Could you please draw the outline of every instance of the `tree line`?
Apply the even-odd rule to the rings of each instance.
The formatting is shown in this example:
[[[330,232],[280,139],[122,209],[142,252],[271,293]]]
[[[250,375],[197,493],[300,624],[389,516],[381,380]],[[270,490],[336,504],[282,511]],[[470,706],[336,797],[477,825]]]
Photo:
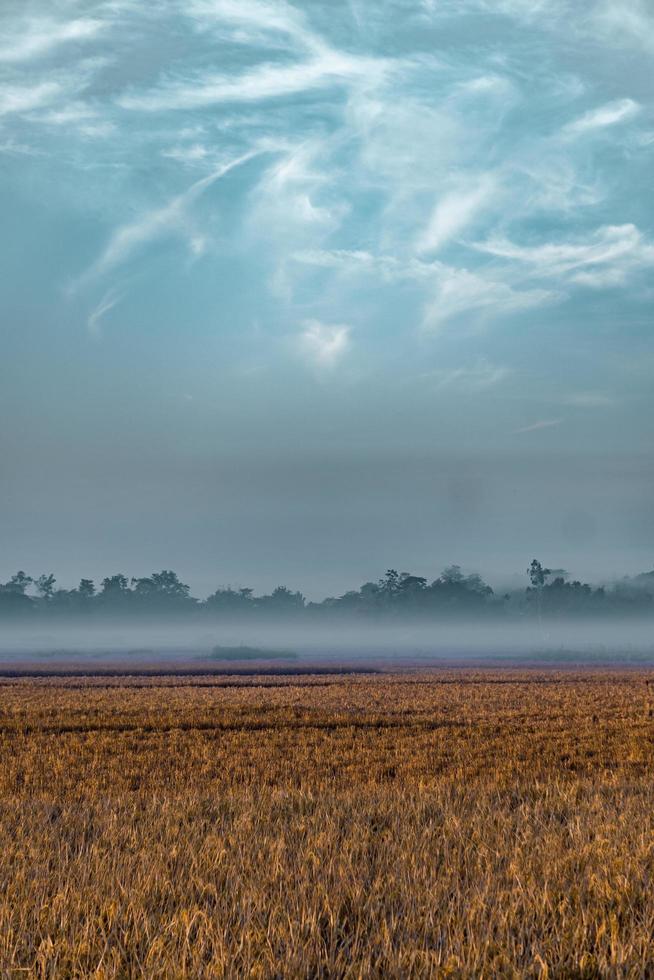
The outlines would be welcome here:
[[[281,585],[268,594],[256,595],[251,588],[220,587],[205,599],[196,599],[174,571],[163,570],[144,577],[128,577],[121,572],[104,578],[97,586],[91,578],[82,578],[75,589],[59,588],[53,573],[31,576],[20,570],[0,587],[0,617],[64,616],[87,616],[190,615],[229,619],[256,617],[353,617],[358,618],[405,617],[552,616],[600,614],[654,613],[654,572],[614,582],[609,586],[595,586],[571,579],[563,569],[551,570],[535,558],[527,570],[527,586],[498,594],[477,573],[465,574],[459,565],[450,565],[435,579],[390,569],[377,581],[364,583],[360,588],[319,602],[307,601],[302,593]]]

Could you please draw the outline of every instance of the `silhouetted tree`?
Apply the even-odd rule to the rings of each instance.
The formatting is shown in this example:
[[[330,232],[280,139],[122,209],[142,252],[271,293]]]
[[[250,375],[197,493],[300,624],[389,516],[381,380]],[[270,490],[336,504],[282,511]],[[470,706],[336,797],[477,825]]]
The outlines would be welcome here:
[[[547,578],[552,574],[550,569],[543,567],[540,561],[533,559],[527,571],[531,584],[531,588],[536,593],[539,624],[542,620],[542,594]]]
[[[5,592],[24,595],[27,589],[33,582],[33,577],[26,575],[23,571],[19,571],[13,575],[9,581],[2,587]]]
[[[54,574],[42,574],[34,583],[40,596],[47,601],[52,600],[56,580]]]
[[[110,595],[123,594],[128,591],[128,579],[122,574],[118,574],[104,578],[101,585],[101,594],[105,596]]]
[[[168,570],[163,570],[148,577],[132,578],[133,592],[135,600],[148,605],[163,609],[170,609],[178,607],[180,603],[189,600],[189,586],[181,582],[175,572]]]
[[[396,569],[387,569],[385,576],[379,582],[379,588],[384,605],[389,606],[395,599],[399,590],[400,576]]]
[[[532,587],[539,589],[543,588],[547,579],[552,573],[550,569],[543,567],[540,561],[533,559],[527,571]]]
[[[447,585],[457,587],[462,585],[465,578],[459,565],[454,564],[445,568],[440,577],[442,582]]]
[[[132,578],[131,582],[134,587],[135,594],[139,596],[162,598],[170,600],[188,599],[190,590],[188,585],[183,584],[175,572],[168,570],[162,570],[161,572],[155,573],[148,577],[138,578]]]
[[[0,614],[10,616],[27,614],[33,611],[34,604],[32,599],[26,594],[26,590],[33,581],[31,577],[26,575],[23,571],[19,571],[7,582],[0,586]]]
[[[566,582],[562,576],[558,576],[541,588],[541,596],[543,607],[550,614],[586,613],[601,611],[606,599],[606,594],[603,588],[594,589],[589,585],[578,581]]]
[[[448,611],[452,614],[456,613],[477,614],[486,608],[488,600],[492,597],[493,591],[481,578],[478,574],[464,575],[459,565],[451,565],[446,568],[438,579],[433,582],[429,588],[430,603],[434,609],[441,608]]]
[[[424,577],[413,575],[407,572],[402,572],[397,583],[396,602],[401,609],[406,612],[420,610],[424,607],[427,587],[427,581]]]
[[[82,578],[80,582],[77,590],[80,597],[85,600],[89,600],[92,599],[96,591],[93,580]]]
[[[253,590],[249,588],[234,589],[228,587],[219,589],[207,598],[204,604],[208,611],[228,615],[251,615],[256,607],[253,598]]]
[[[100,593],[96,600],[99,608],[101,608],[107,612],[113,611],[114,612],[120,611],[124,613],[131,607],[131,602],[133,595],[129,587],[128,578],[124,575],[120,573],[107,577],[102,580]]]
[[[305,608],[305,600],[302,594],[298,591],[294,592],[285,586],[277,586],[270,595],[264,596],[257,600],[257,604],[263,611],[270,612],[277,615],[296,612]]]
[[[426,577],[416,576],[406,572],[402,572],[399,579],[398,586],[398,592],[405,594],[411,594],[420,593],[424,591],[427,585]]]

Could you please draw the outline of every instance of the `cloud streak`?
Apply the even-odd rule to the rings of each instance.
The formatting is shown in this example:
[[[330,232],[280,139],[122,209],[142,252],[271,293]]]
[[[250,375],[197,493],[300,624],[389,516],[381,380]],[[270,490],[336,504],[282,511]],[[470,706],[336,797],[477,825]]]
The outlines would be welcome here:
[[[307,62],[286,65],[264,64],[240,75],[208,74],[176,82],[165,83],[151,92],[122,94],[118,99],[118,105],[125,109],[144,112],[161,112],[173,110],[195,110],[217,105],[235,103],[250,103],[281,98],[333,85],[346,84],[357,78],[364,79],[372,69],[379,69],[379,62],[369,59],[358,59],[326,51],[319,57]]]
[[[517,286],[497,272],[473,271],[436,260],[429,262],[413,257],[404,259],[393,256],[376,256],[364,251],[315,250],[295,253],[295,261],[324,268],[338,269],[348,279],[361,276],[370,279],[378,277],[389,283],[405,280],[417,282],[429,294],[421,318],[421,327],[428,332],[438,332],[451,320],[469,315],[469,324],[487,323],[497,318],[558,301],[563,294],[552,288]]]
[[[585,238],[572,242],[546,243],[534,246],[517,245],[506,239],[497,239],[475,244],[475,248],[494,257],[518,263],[529,267],[533,275],[542,278],[566,278],[579,284],[590,286],[617,285],[625,281],[628,275],[637,269],[654,265],[654,245],[646,240],[638,228],[632,224],[601,227]]]
[[[488,388],[492,388],[506,380],[512,374],[511,369],[505,366],[493,364],[482,358],[471,365],[462,367],[437,369],[420,374],[418,379],[430,383],[437,389],[450,389],[468,391],[477,391]]]
[[[199,29],[210,30],[220,29],[233,31],[231,38],[241,44],[260,45],[276,47],[283,43],[280,38],[286,38],[286,42],[315,53],[323,51],[325,46],[321,40],[307,25],[305,18],[297,8],[281,0],[274,2],[267,0],[191,0],[182,6],[182,13],[193,20]]]
[[[592,132],[609,128],[633,119],[641,112],[641,106],[632,99],[627,98],[608,103],[600,107],[589,110],[580,117],[564,127],[563,132],[566,136],[576,137],[585,135]]]
[[[451,239],[459,234],[472,223],[497,190],[495,181],[488,175],[483,175],[467,187],[446,193],[438,202],[427,227],[418,239],[417,248],[419,253],[435,252]]]
[[[90,334],[96,337],[100,335],[101,330],[100,325],[102,320],[123,298],[123,294],[115,290],[110,290],[102,297],[100,301],[90,314],[87,320],[87,327]]]
[[[423,328],[429,331],[438,331],[450,320],[475,314],[477,319],[469,322],[486,323],[561,299],[560,294],[553,290],[536,287],[532,288],[517,288],[500,278],[472,272],[467,269],[442,266],[438,272],[433,298],[426,305],[423,318]]]
[[[525,434],[558,426],[564,421],[560,418],[552,419],[540,420],[520,428],[514,430],[514,434]]]
[[[156,239],[166,235],[186,230],[188,210],[210,187],[233,170],[255,157],[261,151],[251,151],[224,165],[210,174],[196,181],[185,191],[161,207],[148,212],[135,221],[122,226],[114,232],[101,255],[78,282],[78,286],[106,273],[129,259],[134,252]],[[196,236],[191,233],[190,238],[192,244]]]
[[[107,26],[104,21],[94,18],[79,18],[60,23],[46,18],[41,19],[35,18],[17,26],[11,41],[0,46],[0,63],[16,63],[30,60],[48,55],[59,46],[89,41],[97,37]]]
[[[0,85],[0,116],[16,113],[27,112],[51,104],[60,96],[63,90],[61,85],[56,82],[41,82],[34,85]]]

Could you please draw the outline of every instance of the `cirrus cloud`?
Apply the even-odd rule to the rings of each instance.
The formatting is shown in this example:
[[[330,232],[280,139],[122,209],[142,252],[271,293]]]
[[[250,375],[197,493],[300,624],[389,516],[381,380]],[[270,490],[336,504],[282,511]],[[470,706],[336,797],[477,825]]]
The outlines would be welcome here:
[[[306,320],[303,325],[298,340],[299,350],[309,363],[316,367],[323,369],[333,369],[343,357],[350,345],[351,326],[343,324],[331,324],[323,323],[317,320]]]

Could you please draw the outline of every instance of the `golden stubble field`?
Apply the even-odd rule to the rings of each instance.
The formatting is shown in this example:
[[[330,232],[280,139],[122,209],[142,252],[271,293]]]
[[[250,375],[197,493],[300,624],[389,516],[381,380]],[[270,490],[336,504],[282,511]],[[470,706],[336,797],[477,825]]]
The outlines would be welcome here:
[[[47,977],[654,977],[654,718],[649,717],[644,672],[547,670],[420,671],[412,674],[203,677],[0,678],[0,975]]]

